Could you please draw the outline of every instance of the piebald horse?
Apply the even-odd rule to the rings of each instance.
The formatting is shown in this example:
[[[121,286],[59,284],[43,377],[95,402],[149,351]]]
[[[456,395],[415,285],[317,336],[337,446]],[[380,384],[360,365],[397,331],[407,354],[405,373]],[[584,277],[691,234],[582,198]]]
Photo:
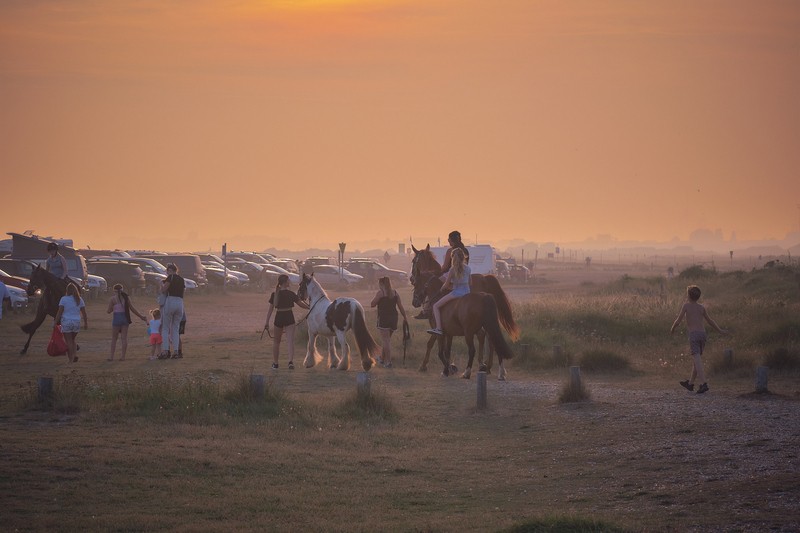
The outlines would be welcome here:
[[[430,244],[425,249],[419,250],[412,246],[415,255],[412,261],[410,280],[414,288],[412,304],[415,308],[422,306],[427,298],[432,298],[441,287],[441,283],[435,284],[442,272],[442,267],[430,250]],[[495,300],[499,322],[513,341],[518,340],[520,332],[512,314],[510,303],[497,278],[493,275],[471,274],[471,291],[491,294]],[[439,351],[449,354],[452,337],[447,336],[441,337],[432,335],[427,344],[424,358],[419,370],[425,372],[433,345],[439,340]],[[486,362],[483,361],[485,332],[481,331],[476,333],[479,345],[478,353],[480,369],[491,374],[492,359],[494,346],[491,341],[488,346],[488,356]],[[471,372],[471,365],[465,371],[462,377],[469,379]],[[499,379],[505,379],[505,369],[501,368]],[[430,319],[431,326],[435,326],[432,315]],[[455,368],[451,362],[451,369]]]
[[[359,350],[363,369],[367,372],[375,363],[375,357],[381,352],[379,347],[367,329],[364,310],[361,304],[353,298],[337,298],[332,301],[316,279],[312,276],[304,274],[297,293],[301,300],[308,301],[310,308],[307,316],[308,338],[307,352],[304,362],[305,368],[311,368],[323,359],[316,349],[317,336],[328,337],[328,361],[331,369],[348,370],[350,366],[350,348],[346,339],[346,333],[349,329],[353,330]],[[336,352],[335,341],[338,339],[342,355],[341,359]]]

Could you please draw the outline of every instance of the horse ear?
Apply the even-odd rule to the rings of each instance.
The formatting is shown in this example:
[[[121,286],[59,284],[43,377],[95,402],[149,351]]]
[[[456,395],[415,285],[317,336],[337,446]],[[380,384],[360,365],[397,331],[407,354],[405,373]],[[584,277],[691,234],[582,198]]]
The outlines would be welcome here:
[[[419,250],[416,249],[412,243],[412,246],[411,246],[414,253],[417,254],[419,253]]]
[[[430,251],[430,244],[428,243],[426,247],[426,251]]]

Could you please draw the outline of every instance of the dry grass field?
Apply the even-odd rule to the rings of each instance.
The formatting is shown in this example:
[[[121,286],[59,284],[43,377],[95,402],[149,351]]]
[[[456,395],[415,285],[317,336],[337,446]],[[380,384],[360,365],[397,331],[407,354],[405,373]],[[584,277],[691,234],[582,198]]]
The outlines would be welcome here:
[[[258,338],[266,312],[265,295],[248,293],[193,295],[187,299],[188,321],[184,360],[148,361],[144,325],[132,325],[127,361],[106,362],[111,328],[104,301],[89,301],[90,330],[79,333],[80,360],[75,364],[45,355],[49,327],[38,331],[27,356],[17,355],[25,339],[19,328],[31,315],[6,314],[0,324],[0,524],[7,531],[795,531],[800,527],[800,372],[792,366],[798,345],[791,328],[797,321],[800,299],[792,279],[723,278],[705,282],[715,318],[734,333],[730,339],[711,335],[706,363],[711,391],[703,396],[686,392],[676,383],[689,372],[684,335],[668,336],[686,282],[668,283],[604,273],[595,279],[588,273],[549,273],[532,285],[508,288],[523,332],[505,383],[488,376],[488,410],[476,411],[476,379],[442,378],[435,355],[426,373],[418,372],[426,338],[421,321],[412,321],[414,339],[403,367],[401,342],[395,338],[395,369],[371,369],[371,397],[356,397],[357,367],[343,373],[322,367],[286,369],[285,347],[278,372],[269,370],[271,344]],[[770,394],[753,395],[754,367],[775,347],[788,348],[787,368],[770,372]],[[572,364],[581,364],[590,400],[570,404],[558,401]],[[608,350],[627,362],[623,369],[586,371],[586,352]],[[36,380],[51,375],[57,384],[55,405],[42,407],[36,400]],[[248,395],[247,379],[254,373],[268,375],[268,397],[261,402]],[[721,362],[723,348],[733,347],[736,364],[726,369]],[[464,341],[455,340],[458,367],[464,366]],[[296,363],[301,363],[306,335],[298,334]],[[372,292],[348,293],[367,304]],[[139,310],[152,304],[141,297],[133,299]],[[400,292],[410,311],[410,290]],[[555,344],[562,347],[561,359],[552,355]]]

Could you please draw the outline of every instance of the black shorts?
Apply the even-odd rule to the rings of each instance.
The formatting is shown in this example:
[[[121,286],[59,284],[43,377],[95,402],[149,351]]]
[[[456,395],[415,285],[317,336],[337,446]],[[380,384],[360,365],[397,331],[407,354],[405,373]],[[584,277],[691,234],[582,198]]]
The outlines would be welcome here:
[[[275,327],[279,327],[282,328],[296,323],[295,322],[293,312],[289,311],[278,311],[275,316],[274,323]]]

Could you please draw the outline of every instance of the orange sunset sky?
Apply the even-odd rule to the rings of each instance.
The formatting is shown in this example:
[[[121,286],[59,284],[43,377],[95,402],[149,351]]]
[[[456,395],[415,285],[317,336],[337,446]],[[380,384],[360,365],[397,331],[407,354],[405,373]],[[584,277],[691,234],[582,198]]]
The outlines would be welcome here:
[[[1,230],[74,238],[76,246],[113,247],[217,248],[225,240],[234,248],[333,246],[338,242],[406,241],[408,236],[445,236],[452,228],[485,242],[516,238],[538,241],[577,241],[603,234],[621,240],[686,240],[695,229],[721,230],[725,239],[785,238],[800,222],[800,1],[745,1],[327,0],[7,0],[0,3],[0,176],[2,180]]]

